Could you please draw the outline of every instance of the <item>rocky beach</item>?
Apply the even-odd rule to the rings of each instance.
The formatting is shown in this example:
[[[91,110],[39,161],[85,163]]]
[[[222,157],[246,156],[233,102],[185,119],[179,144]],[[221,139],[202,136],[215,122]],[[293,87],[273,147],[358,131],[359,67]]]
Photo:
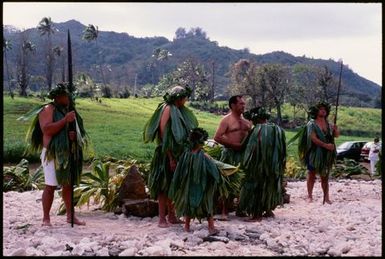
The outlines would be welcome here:
[[[76,210],[79,218],[86,221],[86,226],[73,226],[65,222],[65,216],[56,215],[61,201],[56,191],[51,213],[51,222],[54,227],[41,227],[42,207],[41,201],[42,191],[12,192],[3,193],[3,256],[69,256],[73,255],[96,256],[207,256],[382,256],[382,181],[377,179],[368,181],[346,179],[330,181],[330,196],[333,203],[322,205],[322,191],[318,178],[314,188],[314,202],[309,204],[306,200],[306,181],[288,181],[287,192],[290,196],[290,203],[275,209],[275,218],[267,218],[259,222],[245,222],[245,218],[238,217],[231,213],[228,221],[214,221],[220,232],[217,236],[208,237],[207,220],[191,222],[191,233],[185,233],[182,225],[173,225],[168,228],[157,228],[158,217],[142,218],[103,212],[95,205],[85,206]]]

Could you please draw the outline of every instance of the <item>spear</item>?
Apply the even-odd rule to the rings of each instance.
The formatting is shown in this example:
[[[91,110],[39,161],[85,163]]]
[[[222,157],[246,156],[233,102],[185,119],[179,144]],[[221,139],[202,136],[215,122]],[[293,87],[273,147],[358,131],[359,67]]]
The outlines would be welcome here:
[[[334,125],[336,125],[337,117],[337,113],[339,104],[339,100],[341,84],[341,77],[342,73],[343,63],[342,59],[340,60],[341,64],[340,66],[339,81],[337,91],[336,108],[334,119]],[[324,194],[323,200],[323,204],[325,204],[326,198],[326,196],[329,192],[329,187],[327,184],[326,190]],[[334,139],[334,137],[332,137],[332,143],[335,144]]]
[[[70,163],[71,185],[71,227],[73,227],[74,221],[74,201],[73,197],[74,193],[74,177],[75,171],[77,167],[75,164],[76,163],[75,154],[76,143],[75,142],[71,140],[70,147]],[[70,33],[68,29],[67,47],[68,53],[67,58],[68,56],[68,79],[69,83],[68,88],[70,96],[70,100],[69,111],[75,110],[74,109],[73,93],[74,91],[73,81],[72,68],[72,55],[71,42]],[[76,126],[75,125],[75,121],[71,122],[69,126],[69,130],[74,130]]]
[[[334,120],[334,125],[336,125],[337,118],[337,114],[339,103],[340,90],[341,86],[341,78],[343,65],[343,61],[341,60],[340,72],[339,76],[339,80],[337,92],[336,108]]]

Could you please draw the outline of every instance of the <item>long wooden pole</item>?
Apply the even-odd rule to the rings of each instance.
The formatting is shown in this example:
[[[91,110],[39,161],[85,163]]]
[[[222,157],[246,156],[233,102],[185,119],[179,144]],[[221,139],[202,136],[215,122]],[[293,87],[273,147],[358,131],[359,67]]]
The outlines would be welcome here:
[[[341,60],[340,70],[338,86],[337,93],[336,108],[334,120],[334,125],[336,125],[337,117],[338,108],[339,104],[339,100],[341,84],[341,78],[343,65],[343,61]]]

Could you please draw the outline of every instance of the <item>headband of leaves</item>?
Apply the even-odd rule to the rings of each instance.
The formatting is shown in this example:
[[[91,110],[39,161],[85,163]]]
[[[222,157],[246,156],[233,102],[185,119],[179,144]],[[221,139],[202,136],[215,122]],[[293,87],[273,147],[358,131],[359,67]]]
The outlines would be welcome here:
[[[68,95],[70,94],[68,90],[67,84],[65,83],[58,83],[48,94],[48,98],[51,99],[53,99],[58,96],[64,95]]]
[[[188,139],[190,143],[193,147],[199,144],[199,145],[203,145],[208,138],[208,132],[202,128],[198,128],[200,127],[196,128],[195,128],[190,131],[189,137]]]
[[[270,118],[270,114],[267,112],[265,108],[261,107],[256,107],[254,108],[253,108],[248,111],[244,112],[244,118],[245,118],[251,121],[255,124],[260,120],[267,120]]]
[[[324,107],[326,111],[327,115],[325,116],[328,116],[330,114],[331,106],[330,104],[324,101],[320,101],[322,102],[319,102],[315,105],[310,107],[308,113],[311,118],[314,119],[316,118],[319,111],[321,107]]]
[[[188,97],[191,95],[192,91],[189,87],[185,86],[187,87],[175,86],[177,87],[174,87],[162,97],[166,103],[173,103],[177,100],[181,98]]]

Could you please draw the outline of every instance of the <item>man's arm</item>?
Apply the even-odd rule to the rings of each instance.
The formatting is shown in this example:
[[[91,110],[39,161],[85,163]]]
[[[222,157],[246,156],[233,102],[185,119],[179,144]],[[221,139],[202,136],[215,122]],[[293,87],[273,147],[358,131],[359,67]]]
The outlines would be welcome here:
[[[163,135],[165,130],[165,128],[170,117],[170,106],[168,105],[166,105],[163,110],[162,113],[160,121],[159,132],[159,136],[162,140],[163,139]]]
[[[240,150],[242,146],[241,147],[241,143],[234,143],[228,139],[225,135],[226,131],[227,131],[228,127],[226,120],[227,119],[222,119],[216,132],[214,138],[215,141],[227,147],[231,148],[235,150]]]
[[[311,134],[311,139],[313,143],[317,145],[330,151],[333,151],[335,147],[334,148],[334,144],[328,143],[326,143],[320,140],[317,136],[315,132],[313,131]]]
[[[51,105],[47,105],[39,115],[39,120],[40,126],[44,135],[53,136],[57,134],[66,124],[67,122],[71,122],[75,120],[75,112],[73,111],[67,113],[65,117],[57,122],[53,122],[53,117],[54,107]]]

